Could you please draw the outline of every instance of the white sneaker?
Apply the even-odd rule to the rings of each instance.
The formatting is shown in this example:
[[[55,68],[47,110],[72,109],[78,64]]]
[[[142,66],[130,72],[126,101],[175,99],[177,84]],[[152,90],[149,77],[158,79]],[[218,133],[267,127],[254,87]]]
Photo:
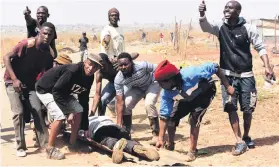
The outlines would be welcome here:
[[[83,137],[84,137],[84,130],[79,130],[78,132],[78,136]]]
[[[26,156],[26,152],[22,149],[16,151],[18,152],[16,153],[18,157],[25,157]]]

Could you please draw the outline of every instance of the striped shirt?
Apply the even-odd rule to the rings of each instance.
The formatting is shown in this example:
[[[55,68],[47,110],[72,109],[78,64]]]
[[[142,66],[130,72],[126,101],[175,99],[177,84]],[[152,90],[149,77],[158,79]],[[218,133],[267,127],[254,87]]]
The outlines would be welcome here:
[[[124,89],[124,85],[129,88],[134,87],[139,88],[144,91],[146,91],[148,87],[154,80],[153,74],[156,68],[156,65],[151,64],[144,61],[140,62],[134,62],[133,68],[133,72],[131,77],[125,77],[121,71],[118,72],[115,78],[114,83],[117,95],[123,95]]]

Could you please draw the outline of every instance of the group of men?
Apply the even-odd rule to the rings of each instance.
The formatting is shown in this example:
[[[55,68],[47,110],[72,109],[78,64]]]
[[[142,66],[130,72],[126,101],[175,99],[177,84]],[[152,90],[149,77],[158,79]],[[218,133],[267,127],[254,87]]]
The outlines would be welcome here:
[[[121,163],[124,151],[152,160],[159,160],[159,153],[153,149],[146,148],[137,142],[131,139],[131,132],[133,116],[132,111],[141,99],[145,100],[144,105],[152,131],[152,138],[150,143],[158,148],[163,147],[169,150],[175,150],[175,138],[176,128],[179,124],[180,119],[189,114],[190,132],[190,145],[185,161],[195,161],[198,152],[197,146],[200,124],[204,115],[215,96],[216,90],[215,81],[211,78],[215,74],[220,78],[222,85],[222,94],[224,111],[228,113],[231,126],[236,138],[236,144],[232,152],[233,156],[243,154],[248,148],[256,147],[254,143],[249,136],[252,114],[256,107],[257,95],[254,76],[252,70],[252,55],[250,51],[250,44],[254,45],[255,50],[259,53],[263,61],[267,78],[274,78],[263,43],[254,26],[246,23],[245,19],[239,16],[241,9],[240,3],[236,1],[230,1],[225,5],[223,23],[214,25],[208,22],[205,15],[206,7],[204,2],[199,5],[200,19],[200,25],[203,31],[218,36],[220,43],[220,64],[210,63],[179,69],[166,59],[157,65],[143,61],[139,62],[134,61],[140,54],[125,52],[124,34],[118,23],[120,19],[120,12],[114,7],[108,13],[109,25],[105,26],[101,33],[101,52],[97,54],[90,53],[83,61],[76,64],[68,63],[69,56],[61,54],[57,57],[55,46],[56,33],[54,25],[50,22],[46,22],[49,15],[47,7],[42,6],[37,9],[37,19],[32,19],[30,15],[31,11],[27,7],[24,13],[28,31],[28,38],[17,44],[13,50],[4,56],[4,62],[6,66],[5,81],[6,89],[11,105],[11,109],[14,114],[13,118],[17,147],[17,156],[21,157],[26,156],[26,147],[24,133],[24,113],[27,107],[23,105],[23,101],[29,101],[29,109],[33,116],[38,144],[41,148],[45,148],[48,158],[55,159],[62,159],[66,157],[55,145],[55,140],[60,131],[63,121],[67,120],[71,127],[71,134],[68,147],[70,151],[75,151],[80,148],[75,144],[79,129],[84,130],[84,136],[102,144],[113,150],[112,160],[116,163]],[[105,115],[107,105],[114,100],[115,110],[117,118],[115,123]],[[239,101],[244,121],[244,135],[241,134],[237,112],[237,101]],[[94,96],[92,108],[89,110],[89,93],[95,77],[96,81],[96,92]],[[46,107],[48,118],[51,123],[50,134],[45,125],[42,110],[42,104]],[[108,83],[102,91],[102,79],[107,79]],[[155,106],[160,96],[160,107],[159,112]],[[58,66],[53,67],[54,60]],[[94,116],[98,108],[98,116]],[[167,130],[168,138],[164,138]]]

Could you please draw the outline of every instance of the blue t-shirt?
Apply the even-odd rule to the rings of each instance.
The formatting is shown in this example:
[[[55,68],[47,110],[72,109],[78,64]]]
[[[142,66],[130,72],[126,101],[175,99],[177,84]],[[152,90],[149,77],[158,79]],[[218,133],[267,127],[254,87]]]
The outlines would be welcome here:
[[[195,88],[202,79],[207,79],[207,80],[211,79],[212,75],[216,73],[218,69],[218,64],[214,63],[206,63],[200,66],[191,66],[180,70],[180,74],[182,75],[183,83],[182,87],[182,91],[189,95],[191,95],[188,93],[191,93],[191,89]],[[173,98],[179,94],[179,90],[167,90],[163,89],[160,96],[161,100],[160,107],[160,115],[166,117],[170,117],[171,113],[173,109],[174,100]]]

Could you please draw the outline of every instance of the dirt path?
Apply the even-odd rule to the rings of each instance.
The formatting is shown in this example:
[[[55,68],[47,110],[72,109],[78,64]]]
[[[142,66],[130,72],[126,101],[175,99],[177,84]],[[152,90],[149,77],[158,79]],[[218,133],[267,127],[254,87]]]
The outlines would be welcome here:
[[[188,147],[189,139],[189,126],[185,118],[177,131],[176,140],[176,147],[174,152],[163,150],[159,151],[161,158],[158,162],[149,162],[139,159],[135,159],[135,162],[124,162],[121,164],[125,166],[138,165],[171,165],[177,163],[193,166],[210,166],[214,165],[223,166],[242,166],[275,165],[279,165],[279,114],[278,110],[279,106],[279,97],[278,93],[267,99],[259,101],[256,110],[254,114],[253,123],[251,130],[251,135],[257,146],[255,149],[251,149],[246,153],[237,157],[231,156],[231,150],[235,142],[234,136],[230,127],[227,114],[222,111],[220,90],[218,89],[217,95],[208,111],[205,115],[201,128],[198,145],[198,148],[209,153],[199,157],[196,161],[189,163],[184,161]],[[24,166],[38,165],[57,166],[90,166],[94,165],[105,166],[119,166],[112,163],[110,156],[103,151],[96,149],[90,154],[84,154],[78,153],[74,154],[66,153],[67,159],[59,161],[46,159],[45,154],[37,151],[33,146],[32,135],[32,130],[30,130],[30,125],[26,126],[26,140],[28,148],[27,152],[28,156],[24,158],[16,157],[14,146],[14,134],[12,120],[12,115],[4,87],[2,77],[0,77],[1,89],[0,93],[1,103],[1,165]],[[151,134],[142,100],[134,111],[134,132],[131,137],[149,147],[147,143],[151,138]],[[164,58],[157,53],[145,54],[148,47],[138,46],[130,46],[131,51],[135,51],[142,52],[139,60],[145,60],[156,63]],[[59,138],[58,146],[65,151],[63,144],[63,140]],[[177,57],[173,57],[171,61],[177,61]],[[1,69],[1,76],[3,76],[3,69]],[[244,122],[240,119],[241,125]],[[218,59],[217,52],[215,57]],[[241,112],[239,117],[242,118]],[[256,61],[260,61],[258,57]]]

